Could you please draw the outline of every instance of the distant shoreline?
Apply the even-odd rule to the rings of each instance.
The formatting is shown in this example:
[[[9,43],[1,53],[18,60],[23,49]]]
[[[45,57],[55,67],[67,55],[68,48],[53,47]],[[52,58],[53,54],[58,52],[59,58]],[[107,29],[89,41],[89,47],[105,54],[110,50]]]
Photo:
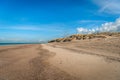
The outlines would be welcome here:
[[[0,46],[6,46],[13,45],[17,45],[30,44],[43,44],[41,43],[0,43]]]

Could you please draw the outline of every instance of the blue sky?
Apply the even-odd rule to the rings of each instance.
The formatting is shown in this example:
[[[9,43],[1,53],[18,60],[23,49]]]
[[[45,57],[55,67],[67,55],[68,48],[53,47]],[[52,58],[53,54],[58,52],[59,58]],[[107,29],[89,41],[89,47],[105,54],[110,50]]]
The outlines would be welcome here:
[[[110,25],[110,28],[116,24],[117,28],[115,28],[115,31],[119,31],[120,27],[118,25],[120,14],[120,8],[119,3],[120,5],[120,0],[0,0],[0,42],[35,42],[52,39],[54,38],[61,37],[68,35],[73,34],[80,32],[84,32],[93,31],[99,28],[99,29],[103,30],[106,26],[107,23],[107,27],[108,29]],[[101,26],[102,27],[104,28],[101,29]],[[112,25],[111,23],[112,21]]]

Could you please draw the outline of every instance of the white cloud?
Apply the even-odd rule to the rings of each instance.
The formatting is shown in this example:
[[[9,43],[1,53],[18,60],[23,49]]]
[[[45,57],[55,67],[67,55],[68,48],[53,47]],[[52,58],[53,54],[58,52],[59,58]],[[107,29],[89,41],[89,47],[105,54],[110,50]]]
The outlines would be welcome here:
[[[101,20],[81,20],[77,22],[80,23],[96,23],[105,22],[107,21]]]
[[[16,27],[11,27],[11,29],[24,30],[42,30],[40,28],[29,26],[14,26]]]
[[[90,31],[88,29],[80,27],[81,28],[77,28],[77,31],[80,33],[88,33]]]
[[[89,29],[80,27],[78,28],[77,29],[78,33],[88,33],[101,32],[119,32],[120,30],[120,18],[118,18],[118,20],[117,18],[115,22],[108,22],[103,24],[98,28]]]
[[[114,14],[120,14],[120,0],[92,0],[96,5],[100,7],[99,12],[101,12],[102,14],[102,12]]]
[[[60,28],[63,27],[65,25],[57,24],[47,24],[43,25],[29,25],[31,26],[27,25],[22,25],[10,26],[4,27],[0,26],[0,29],[11,30],[24,30],[37,31],[46,31],[50,32],[48,31],[53,32],[60,32],[64,29]],[[61,26],[62,27],[60,27],[60,26]]]

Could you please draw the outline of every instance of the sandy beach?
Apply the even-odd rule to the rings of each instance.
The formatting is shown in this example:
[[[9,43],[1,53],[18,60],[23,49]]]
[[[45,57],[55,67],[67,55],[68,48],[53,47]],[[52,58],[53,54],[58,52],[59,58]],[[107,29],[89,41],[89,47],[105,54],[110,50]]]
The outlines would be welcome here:
[[[0,0],[0,80],[120,80],[120,0]]]
[[[84,40],[78,41],[54,43],[42,44],[30,44],[24,45],[6,46],[0,46],[0,80],[120,80],[120,39],[118,36],[117,38],[111,37],[113,38],[102,39]]]

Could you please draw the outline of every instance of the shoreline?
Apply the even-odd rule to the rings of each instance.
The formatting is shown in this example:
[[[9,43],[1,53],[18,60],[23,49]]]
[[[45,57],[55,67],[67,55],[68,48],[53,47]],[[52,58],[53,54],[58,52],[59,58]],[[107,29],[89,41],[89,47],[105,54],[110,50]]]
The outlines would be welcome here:
[[[12,46],[17,45],[24,45],[37,44],[43,44],[41,43],[0,43],[0,46],[10,46],[14,45]]]

